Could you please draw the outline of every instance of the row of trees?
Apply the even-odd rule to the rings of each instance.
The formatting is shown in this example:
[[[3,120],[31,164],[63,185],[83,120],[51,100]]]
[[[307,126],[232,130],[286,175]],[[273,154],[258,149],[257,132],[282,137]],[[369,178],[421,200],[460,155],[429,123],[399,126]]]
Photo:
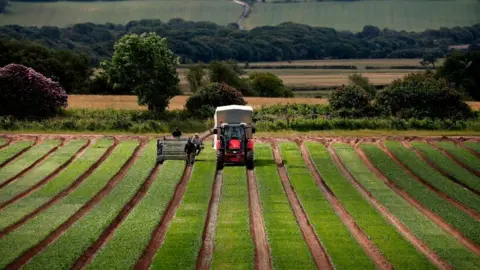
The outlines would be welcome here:
[[[248,31],[239,30],[235,25],[222,26],[209,22],[193,22],[180,19],[173,19],[167,22],[156,20],[146,20],[132,21],[124,25],[111,23],[103,24],[84,23],[62,28],[49,26],[39,27],[25,27],[14,25],[0,26],[0,36],[23,41],[28,40],[40,42],[51,48],[69,49],[88,54],[93,66],[104,60],[112,57],[114,43],[124,35],[135,33],[154,32],[167,39],[168,47],[178,56],[181,63],[191,63],[233,59],[240,62],[292,60],[334,58],[338,59],[357,58],[420,58],[426,54],[431,54],[437,57],[443,57],[448,50],[449,45],[480,43],[480,24],[464,27],[443,28],[418,32],[397,31],[389,29],[380,29],[374,26],[365,26],[361,32],[337,31],[332,28],[311,26],[293,23],[283,23],[276,26],[257,27]]]

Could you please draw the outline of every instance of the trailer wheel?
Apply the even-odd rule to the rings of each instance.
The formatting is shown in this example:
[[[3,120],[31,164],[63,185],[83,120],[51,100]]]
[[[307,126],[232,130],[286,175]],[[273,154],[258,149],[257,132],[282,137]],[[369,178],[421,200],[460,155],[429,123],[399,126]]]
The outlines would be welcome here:
[[[163,164],[165,159],[163,158],[165,157],[159,156],[157,158],[157,164]]]
[[[246,166],[248,170],[250,170],[254,169],[254,152],[252,150],[248,150],[250,151],[247,151],[246,158]]]
[[[222,170],[224,167],[224,152],[222,151],[217,151],[217,152],[216,169],[218,170]]]

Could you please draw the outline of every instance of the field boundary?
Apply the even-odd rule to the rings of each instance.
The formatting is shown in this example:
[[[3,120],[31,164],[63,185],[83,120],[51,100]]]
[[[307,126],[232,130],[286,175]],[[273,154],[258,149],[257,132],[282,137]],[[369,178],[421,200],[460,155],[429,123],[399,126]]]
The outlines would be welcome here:
[[[20,268],[31,260],[34,256],[38,254],[49,245],[52,243],[77,221],[84,216],[96,205],[100,202],[102,198],[110,192],[123,178],[127,172],[135,162],[139,155],[141,150],[145,147],[146,143],[143,139],[136,147],[133,154],[129,158],[122,166],[121,168],[108,182],[93,198],[84,205],[74,214],[68,218],[68,220],[58,227],[45,238],[34,246],[29,249],[7,266],[7,269],[14,268]]]
[[[369,169],[371,171],[388,186],[404,199],[415,207],[421,212],[435,222],[436,224],[454,237],[466,247],[476,254],[480,256],[480,247],[473,242],[465,236],[458,230],[448,223],[435,213],[421,204],[415,199],[389,179],[384,175],[380,171],[369,159],[363,151],[363,150],[357,147],[354,147],[355,151],[364,162]]]
[[[291,184],[278,147],[277,143],[273,141],[273,145],[272,149],[275,162],[277,164],[277,168],[283,187],[301,230],[303,236],[309,248],[316,265],[320,269],[334,269],[334,267],[329,256],[318,237],[295,191]]]
[[[370,239],[367,234],[363,231],[350,214],[345,208],[333,192],[328,186],[323,179],[316,168],[309,153],[304,144],[304,142],[298,142],[297,140],[304,161],[308,169],[312,175],[315,181],[317,186],[321,191],[345,226],[346,226],[352,235],[365,252],[372,260],[379,269],[393,269],[393,267],[374,243]]]
[[[205,222],[203,235],[202,238],[202,245],[199,252],[197,259],[196,268],[198,270],[208,270],[211,268],[212,256],[214,249],[215,242],[214,239],[216,228],[218,216],[218,209],[219,203],[221,199],[222,194],[223,178],[223,170],[215,172],[215,181],[212,187],[212,191],[208,209],[207,217]]]
[[[395,163],[415,180],[421,183],[427,187],[431,191],[435,193],[440,197],[449,202],[459,209],[478,221],[480,221],[480,214],[466,205],[462,203],[451,197],[447,194],[438,189],[429,183],[424,179],[416,174],[402,162],[382,143],[379,140],[376,144],[384,153],[388,155],[391,160]]]

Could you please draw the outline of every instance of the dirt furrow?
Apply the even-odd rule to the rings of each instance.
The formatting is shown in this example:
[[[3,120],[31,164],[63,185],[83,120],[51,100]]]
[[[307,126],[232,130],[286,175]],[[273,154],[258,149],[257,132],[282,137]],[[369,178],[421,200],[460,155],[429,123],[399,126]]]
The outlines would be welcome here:
[[[5,144],[0,146],[0,150],[10,145],[13,141],[13,140],[12,138],[4,137],[0,137],[7,141]]]
[[[458,146],[461,147],[466,150],[470,152],[470,153],[474,155],[478,158],[480,158],[480,153],[469,147],[462,143],[453,142]]]
[[[477,176],[480,176],[480,172],[472,168],[466,164],[459,160],[452,154],[438,146],[436,143],[428,141],[429,145],[430,145],[435,148],[441,152],[456,164],[461,167],[473,174]]]
[[[22,218],[22,219],[11,225],[7,227],[2,231],[0,231],[0,239],[7,234],[11,232],[21,226],[40,213],[46,210],[52,206],[60,200],[75,190],[104,162],[113,151],[120,142],[114,138],[114,142],[100,158],[98,161],[97,161],[73,183],[65,189],[59,193],[54,196],[53,198]]]
[[[87,138],[87,142],[68,160],[33,186],[22,192],[18,194],[14,197],[0,205],[0,211],[11,204],[27,196],[40,188],[55,178],[73,162],[80,156],[84,153],[91,144],[91,140]]]
[[[186,166],[181,180],[177,185],[174,196],[170,201],[165,213],[158,225],[156,229],[153,231],[151,240],[141,256],[135,265],[135,269],[140,269],[144,270],[149,269],[156,252],[160,248],[164,241],[167,231],[172,220],[182,200],[188,183],[190,179],[193,167]]]
[[[422,205],[412,197],[409,194],[399,187],[379,171],[370,161],[364,152],[359,148],[355,148],[357,153],[371,171],[388,186],[404,199],[433,221],[440,227],[448,233],[454,237],[465,246],[476,254],[480,256],[480,247],[466,237],[459,231],[445,221],[440,217]]]
[[[55,152],[60,148],[63,147],[66,142],[67,141],[63,138],[59,138],[61,141],[60,145],[57,146],[53,148],[40,158],[38,159],[29,166],[18,173],[14,176],[8,179],[2,183],[0,185],[0,189],[4,187],[23,176],[36,166],[40,165],[43,162],[48,158]]]
[[[14,160],[18,157],[25,153],[26,152],[34,146],[36,145],[38,140],[36,140],[33,144],[27,147],[14,155],[5,161],[1,164],[0,165],[0,169],[4,167]]]
[[[330,145],[328,148],[330,155],[337,166],[347,178],[350,182],[370,204],[376,208],[379,213],[381,213],[384,218],[406,239],[418,250],[424,255],[435,265],[440,269],[452,269],[452,267],[445,261],[441,258],[432,250],[421,240],[414,235],[407,226],[394,215],[382,204],[366,189],[361,185],[345,166],[334,150]]]
[[[36,255],[42,251],[46,247],[52,243],[77,221],[84,216],[96,205],[100,202],[102,198],[110,192],[124,177],[127,172],[138,158],[139,154],[146,144],[145,140],[142,140],[135,150],[133,154],[121,168],[109,181],[105,187],[101,190],[88,202],[84,205],[73,215],[65,222],[52,232],[45,238],[34,246],[25,252],[6,267],[6,269],[18,269],[27,263]]]
[[[303,159],[313,176],[317,185],[325,196],[328,201],[342,221],[343,222],[360,245],[369,256],[379,269],[393,269],[393,267],[381,252],[369,238],[367,234],[360,228],[353,218],[343,206],[333,192],[324,181],[323,179],[315,167],[307,149],[303,143],[301,143],[300,147]]]
[[[218,216],[218,208],[221,197],[222,192],[223,178],[223,170],[216,172],[214,184],[212,188],[212,194],[211,199],[209,204],[208,215],[207,217],[203,235],[203,242],[197,259],[196,270],[210,270],[211,268],[212,255],[214,250],[214,237]]]
[[[476,220],[480,222],[480,215],[479,213],[453,198],[439,190],[435,187],[422,178],[416,175],[411,169],[406,166],[387,148],[386,148],[384,144],[377,142],[377,146],[382,150],[401,168],[409,174],[412,178],[426,186],[429,190],[435,193],[440,197],[447,201]]]
[[[147,193],[148,190],[153,182],[156,178],[161,168],[161,164],[157,164],[151,171],[148,177],[142,185],[137,192],[126,205],[125,205],[112,222],[104,231],[96,241],[79,257],[71,268],[72,269],[82,269],[88,265],[94,257],[98,251],[113,235],[122,222]]]
[[[458,185],[480,196],[480,192],[479,192],[475,190],[463,183],[459,180],[442,169],[434,163],[427,157],[417,149],[416,149],[408,142],[403,141],[402,144],[403,145],[409,149],[413,150],[416,154],[417,156],[423,160],[431,167],[436,170],[443,175]]]
[[[248,188],[249,200],[250,222],[250,228],[253,239],[255,246],[255,269],[264,270],[268,269],[272,269],[272,264],[269,245],[267,239],[263,217],[263,212],[261,206],[256,179],[255,175],[253,170],[247,170],[247,176]]]
[[[277,165],[277,169],[281,179],[281,181],[288,199],[301,229],[304,238],[311,252],[313,258],[318,269],[334,269],[330,259],[324,248],[320,242],[296,194],[293,187],[291,186],[289,178],[283,163],[278,145],[277,146],[274,142],[273,149],[274,158]]]

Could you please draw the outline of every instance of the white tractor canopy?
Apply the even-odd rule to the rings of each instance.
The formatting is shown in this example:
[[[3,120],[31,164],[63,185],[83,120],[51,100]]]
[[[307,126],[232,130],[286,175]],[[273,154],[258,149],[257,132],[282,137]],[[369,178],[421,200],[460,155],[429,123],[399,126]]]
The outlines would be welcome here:
[[[253,109],[251,106],[237,105],[228,105],[226,106],[221,106],[216,108],[214,116],[214,128],[220,127],[223,124],[243,124],[251,126],[253,125]],[[248,128],[247,133],[247,137],[250,138],[252,137],[252,130]],[[215,143],[218,135],[214,134],[213,143],[213,148],[216,149]]]

